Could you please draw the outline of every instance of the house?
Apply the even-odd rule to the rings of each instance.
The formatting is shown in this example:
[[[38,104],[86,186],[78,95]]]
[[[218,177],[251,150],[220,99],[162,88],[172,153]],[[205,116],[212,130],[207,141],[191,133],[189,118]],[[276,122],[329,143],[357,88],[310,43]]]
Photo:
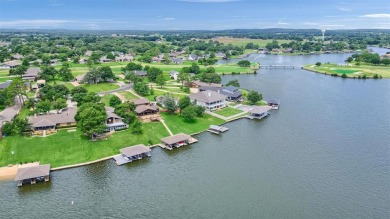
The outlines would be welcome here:
[[[225,53],[220,52],[216,52],[218,53],[215,53],[215,56],[218,58],[226,58],[227,57]]]
[[[144,98],[140,98],[142,99],[136,99],[131,101],[136,105],[135,111],[137,115],[141,120],[142,121],[158,121],[160,118],[159,111],[159,107],[156,105],[152,103],[150,103],[150,101]]]
[[[226,100],[226,96],[215,91],[201,91],[201,92],[189,95],[191,102],[196,102],[196,104],[200,106],[204,106],[207,110],[212,110],[225,107],[227,106]]]
[[[145,71],[141,71],[135,70],[133,71],[135,75],[143,77],[146,77],[147,76],[147,72]]]
[[[248,118],[253,119],[261,119],[269,115],[269,112],[267,112],[271,109],[268,107],[261,106],[257,106],[255,107],[251,110],[249,111],[250,115],[249,114]]]
[[[16,54],[12,56],[11,59],[14,60],[21,60],[25,57],[24,56],[19,54]]]
[[[109,59],[105,56],[102,57],[98,60],[102,63],[110,62],[110,59]]]
[[[128,128],[128,125],[123,122],[123,119],[116,114],[114,113],[115,109],[111,107],[105,107],[106,113],[107,113],[106,124],[107,128],[106,131],[108,132],[112,132]]]
[[[172,58],[171,61],[172,63],[177,64],[183,64],[183,60],[180,58]]]
[[[200,58],[196,55],[191,54],[191,55],[188,56],[187,60],[190,61],[195,61],[199,59]]]
[[[239,92],[239,89],[233,86],[228,86],[220,89],[220,93],[226,96],[228,101],[240,101],[242,98],[242,94],[240,90]]]
[[[92,55],[93,51],[87,50],[89,51],[86,51],[84,55],[89,57],[90,56]]]
[[[179,72],[175,71],[176,70],[171,70],[170,73],[170,77],[175,80],[179,79],[178,78]]]
[[[220,88],[224,85],[215,83],[209,83],[198,81],[193,81],[193,83],[192,81],[190,85],[189,83],[189,86],[194,88],[205,87],[215,87]]]
[[[18,61],[7,61],[9,62],[5,62],[4,65],[6,67],[12,69],[17,68],[20,64],[20,62]]]
[[[0,90],[2,90],[8,88],[12,81],[13,80],[8,80],[2,83],[0,83]]]
[[[22,80],[35,81],[39,78],[40,75],[39,74],[43,71],[38,67],[30,67],[30,69],[29,67],[24,75],[22,75]]]
[[[124,62],[133,61],[134,59],[134,57],[130,55],[125,55],[123,56],[115,57],[115,61],[118,62]]]
[[[84,83],[84,79],[86,74],[81,74],[83,75],[79,75],[74,78],[74,82],[75,81],[79,83]]]
[[[55,133],[58,131],[56,129],[60,127],[75,126],[76,124],[75,116],[77,112],[77,108],[75,107],[68,107],[64,109],[57,113],[41,115],[30,116],[28,119],[28,123],[31,128],[33,136],[34,135],[42,135],[44,136],[48,134]]]
[[[289,48],[287,49],[285,49],[281,52],[286,53],[292,53],[293,51],[293,49]]]
[[[10,106],[6,108],[2,111],[0,113],[0,131],[1,129],[1,128],[5,123],[10,122],[17,116],[20,110],[20,104],[16,104],[12,106]],[[15,100],[17,99],[16,97]]]
[[[36,59],[38,60],[30,61],[29,64],[39,63],[37,64],[40,65],[43,63],[42,59]]]
[[[159,62],[162,60],[158,57],[152,57],[152,62],[155,63]]]

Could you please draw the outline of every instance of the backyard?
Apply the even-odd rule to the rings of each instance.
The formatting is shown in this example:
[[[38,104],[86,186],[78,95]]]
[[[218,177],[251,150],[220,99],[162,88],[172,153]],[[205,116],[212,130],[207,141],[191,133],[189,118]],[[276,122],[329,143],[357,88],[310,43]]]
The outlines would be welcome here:
[[[226,107],[224,108],[213,112],[215,113],[222,116],[226,117],[230,117],[243,112],[243,111],[240,110],[235,108],[230,107]]]

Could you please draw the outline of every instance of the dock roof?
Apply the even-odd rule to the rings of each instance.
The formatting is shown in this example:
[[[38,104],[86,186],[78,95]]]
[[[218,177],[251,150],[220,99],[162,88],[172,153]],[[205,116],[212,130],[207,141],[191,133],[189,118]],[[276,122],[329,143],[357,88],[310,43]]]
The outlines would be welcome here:
[[[16,178],[15,176],[15,181],[17,181],[35,178],[39,177],[48,176],[50,172],[50,164],[45,164],[47,165],[42,165],[29,167],[19,168],[17,171]]]
[[[181,142],[187,140],[191,139],[191,136],[183,133],[179,133],[181,134],[174,135],[169,137],[163,138],[160,140],[166,144],[170,144],[169,145]]]
[[[269,111],[270,109],[269,107],[259,106],[258,106],[254,108],[250,111],[250,113],[255,114],[261,114]]]
[[[120,153],[128,157],[132,157],[133,156],[138,155],[152,151],[151,150],[150,148],[142,144],[138,144],[140,145],[137,145],[120,149]]]

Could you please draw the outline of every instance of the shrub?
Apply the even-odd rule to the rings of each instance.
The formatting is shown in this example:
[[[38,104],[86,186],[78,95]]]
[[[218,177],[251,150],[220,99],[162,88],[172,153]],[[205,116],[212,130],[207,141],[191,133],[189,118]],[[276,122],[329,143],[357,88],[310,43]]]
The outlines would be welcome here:
[[[347,78],[347,76],[344,72],[341,77],[343,78]]]
[[[321,66],[321,62],[316,62],[315,65],[317,66]]]

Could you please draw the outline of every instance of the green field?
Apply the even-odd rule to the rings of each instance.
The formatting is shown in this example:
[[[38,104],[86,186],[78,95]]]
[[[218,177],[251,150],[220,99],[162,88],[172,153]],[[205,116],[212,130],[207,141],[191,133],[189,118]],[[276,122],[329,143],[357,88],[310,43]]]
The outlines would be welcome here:
[[[107,95],[105,95],[101,97],[101,102],[105,104],[105,106],[109,106],[109,102],[111,97],[115,95],[109,94]]]
[[[126,100],[139,99],[139,97],[135,96],[133,93],[125,91],[120,92],[118,93],[126,98]]]
[[[144,123],[142,127],[144,133],[140,135],[131,134],[130,130],[123,131],[114,133],[112,137],[107,140],[92,142],[78,131],[74,132],[60,131],[56,134],[46,137],[29,137],[13,136],[5,137],[0,143],[0,166],[4,166],[11,164],[39,161],[43,164],[50,163],[52,168],[92,161],[120,153],[118,149],[142,143],[148,145],[149,139],[154,144],[160,143],[160,139],[169,135],[164,126],[160,123]]]
[[[233,116],[237,114],[242,113],[243,111],[230,107],[226,107],[224,108],[213,112],[215,113],[222,116],[227,117]]]
[[[107,91],[118,89],[119,87],[118,85],[110,83],[100,83],[96,84],[84,84],[79,86],[82,86],[88,90],[88,92],[95,92],[95,93]]]
[[[210,115],[206,114],[202,117],[196,119],[196,121],[192,123],[188,123],[184,121],[183,117],[182,117],[177,114],[172,115],[168,113],[162,111],[161,116],[164,118],[165,122],[170,129],[174,134],[181,133],[192,134],[200,132],[208,129],[210,125],[219,125],[225,122],[221,119],[217,118]]]
[[[271,43],[272,41],[271,39],[267,40],[262,39],[258,39],[240,38],[222,37],[216,37],[218,38],[213,38],[210,40],[221,42],[219,43],[227,44],[231,44],[235,46],[240,46],[244,47],[249,43],[253,43],[258,45],[263,48],[265,47],[267,43]],[[276,40],[280,43],[279,44],[292,42],[290,41],[292,40]]]
[[[348,78],[349,77],[356,77],[365,75],[369,77],[373,77],[376,74],[380,75],[384,78],[390,78],[390,66],[377,65],[373,65],[363,64],[357,65],[353,63],[351,63],[346,66],[342,66],[335,64],[322,64],[321,66],[317,66],[313,64],[304,66],[304,69],[315,72],[326,74],[337,74],[338,76],[342,76],[342,74],[346,74]]]

